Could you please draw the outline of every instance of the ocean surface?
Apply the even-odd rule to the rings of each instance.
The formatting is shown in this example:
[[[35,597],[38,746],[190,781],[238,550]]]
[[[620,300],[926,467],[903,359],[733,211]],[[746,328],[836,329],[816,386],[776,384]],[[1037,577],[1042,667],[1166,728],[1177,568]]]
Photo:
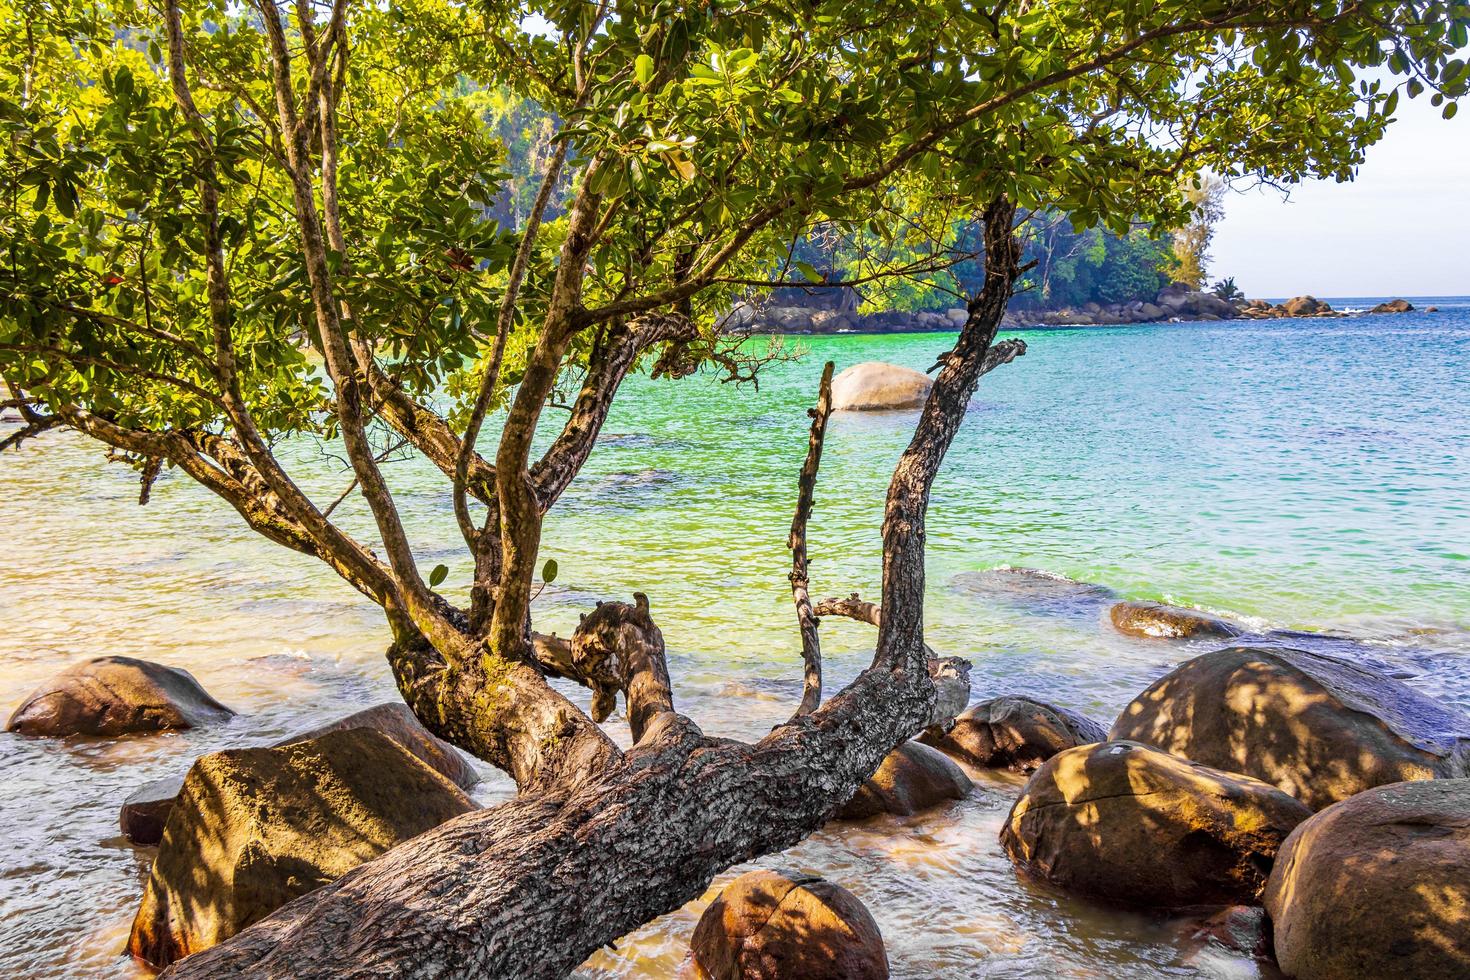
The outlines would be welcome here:
[[[973,660],[973,697],[1034,693],[1109,723],[1127,701],[1170,667],[1210,647],[1121,637],[1105,619],[1115,598],[1163,599],[1235,618],[1262,634],[1289,628],[1316,634],[1291,641],[1380,666],[1424,690],[1470,710],[1470,300],[1415,298],[1438,314],[1024,331],[1028,355],[985,378],[934,491],[928,540],[927,640],[936,650]],[[48,741],[0,735],[0,976],[22,978],[136,977],[140,971],[120,955],[150,856],[118,837],[117,806],[140,783],[184,770],[200,752],[264,743],[396,695],[382,653],[388,638],[379,613],[321,565],[253,536],[224,504],[170,472],[140,509],[136,476],[75,436],[51,434],[0,458],[0,712],[70,661],[118,653],[185,667],[240,715],[223,726],[143,739]],[[535,602],[537,628],[567,633],[596,600],[646,592],[667,640],[677,704],[712,734],[754,739],[791,714],[802,674],[784,547],[821,364],[885,360],[925,370],[952,340],[947,334],[787,338],[800,359],[769,365],[756,391],[702,376],[675,382],[631,378],[589,464],[548,520],[543,555],[557,559],[561,575]],[[829,827],[794,849],[758,862],[825,874],[865,900],[883,930],[895,978],[1256,977],[1273,975],[1249,957],[1195,938],[1192,922],[1093,905],[1015,876],[995,839],[1021,779],[981,772],[970,799],[917,817]],[[884,487],[914,423],[913,413],[833,416],[810,531],[813,593],[877,598]],[[387,466],[425,570],[443,562],[460,597],[468,574],[443,481],[418,461]],[[652,923],[584,965],[580,978],[660,978],[678,973],[703,900]],[[872,654],[872,628],[834,620],[823,627],[830,691],[853,676]],[[320,447],[297,442],[284,449],[301,481],[326,502],[348,485],[340,460]],[[509,782],[490,771],[476,794],[484,803],[507,797]],[[1083,590],[1005,571],[1025,567],[1099,587]],[[367,509],[354,498],[338,513],[366,535]]]

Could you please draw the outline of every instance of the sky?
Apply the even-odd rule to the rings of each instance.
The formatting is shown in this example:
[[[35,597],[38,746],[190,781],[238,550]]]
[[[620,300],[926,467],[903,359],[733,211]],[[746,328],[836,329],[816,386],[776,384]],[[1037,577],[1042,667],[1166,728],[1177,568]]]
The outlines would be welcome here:
[[[1401,101],[1396,120],[1382,141],[1370,148],[1354,182],[1315,181],[1293,187],[1287,200],[1276,190],[1254,189],[1226,195],[1224,216],[1213,243],[1209,279],[1232,276],[1247,296],[1273,298],[1301,295],[1365,297],[1470,295],[1470,110],[1446,122],[1426,97]]]

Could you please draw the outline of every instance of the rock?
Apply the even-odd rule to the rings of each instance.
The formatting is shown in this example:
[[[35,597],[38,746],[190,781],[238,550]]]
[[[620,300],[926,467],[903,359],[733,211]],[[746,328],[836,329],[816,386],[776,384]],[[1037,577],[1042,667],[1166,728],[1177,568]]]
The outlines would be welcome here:
[[[1397,298],[1377,305],[1368,311],[1373,314],[1402,313],[1414,311],[1414,306],[1409,302],[1401,298]]]
[[[109,655],[72,665],[32,693],[11,715],[6,729],[26,735],[47,736],[87,735],[110,736],[191,728],[228,719],[235,713],[209,696],[187,671],[133,658]]]
[[[961,328],[968,319],[969,315],[968,310],[961,308],[953,308],[945,311],[944,314],[952,326]]]
[[[318,738],[330,732],[361,728],[371,728],[388,736],[423,762],[463,789],[473,788],[480,780],[479,774],[455,747],[439,739],[426,729],[404,702],[385,702],[308,731],[298,734],[275,745],[279,747]]]
[[[167,819],[182,788],[184,778],[175,776],[146,783],[125,799],[120,811],[119,822],[122,835],[134,844],[141,846],[154,846],[160,842]]]
[[[1428,313],[1435,313],[1439,312],[1439,308],[1436,306],[1427,306],[1423,312]]]
[[[1163,308],[1153,303],[1144,303],[1137,312],[1138,318],[1148,321],[1152,321],[1162,319],[1168,315]]]
[[[1194,295],[1193,303],[1197,314],[1204,316],[1213,316],[1222,319],[1233,317],[1236,312],[1235,306],[1231,303],[1212,293],[1201,292]]]
[[[166,826],[128,942],[128,952],[159,967],[225,940],[288,902],[332,880],[399,843],[477,807],[461,790],[383,734],[373,729],[351,729],[283,747],[230,750],[201,757],[190,770]]]
[[[1224,620],[1194,610],[1150,602],[1119,602],[1110,609],[1110,619],[1117,630],[1130,636],[1165,639],[1186,639],[1211,637],[1226,638],[1238,636],[1243,632],[1241,628]]]
[[[1470,780],[1457,779],[1379,786],[1331,806],[1298,826],[1282,847],[1265,892],[1264,903],[1272,921],[1275,955],[1285,973],[1301,980],[1354,977],[1401,977],[1419,980],[1458,980],[1470,976]]]
[[[907,816],[932,808],[946,801],[962,799],[972,791],[973,784],[963,770],[941,752],[924,744],[910,740],[892,751],[883,761],[877,770],[835,814],[835,820],[859,820],[883,814]]]
[[[1309,295],[1303,295],[1288,300],[1281,305],[1287,316],[1307,316],[1332,312],[1332,308],[1328,304]]]
[[[1334,658],[1293,649],[1233,647],[1194,658],[1157,681],[1126,707],[1110,730],[1110,737],[1147,743],[1196,761],[1260,778],[1301,799],[1315,810],[1387,782],[1470,776],[1470,718],[1384,675]]]
[[[913,409],[922,406],[932,386],[932,378],[922,373],[905,367],[879,362],[865,362],[843,369],[833,381],[832,392],[834,410],[871,411]]]
[[[731,882],[701,916],[691,938],[693,960],[705,980],[885,980],[890,976],[886,954],[879,928],[866,908],[849,891],[820,877],[760,869],[743,875]]]
[[[1020,771],[1031,771],[1059,752],[1078,746],[1106,740],[1107,732],[1103,726],[1075,712],[1023,696],[1003,696],[978,703],[956,718],[953,728],[945,734],[932,729],[920,736],[921,741],[973,765],[984,768],[1008,768]]]
[[[1136,906],[1171,908],[1213,904],[1255,904],[1280,843],[1310,812],[1301,802],[1258,780],[1191,762],[1134,742],[1112,741],[1069,749],[1049,759],[1030,779],[1001,832],[1001,844],[1016,865],[1036,877],[1081,894]]]

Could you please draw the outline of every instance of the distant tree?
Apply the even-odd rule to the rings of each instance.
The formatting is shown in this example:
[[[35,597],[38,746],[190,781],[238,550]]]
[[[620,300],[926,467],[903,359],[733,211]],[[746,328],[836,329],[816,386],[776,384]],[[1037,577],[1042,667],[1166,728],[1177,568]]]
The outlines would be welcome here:
[[[1244,299],[1244,293],[1237,287],[1234,277],[1227,277],[1217,282],[1213,287],[1214,294],[1220,298],[1229,301]]]
[[[1227,182],[1216,174],[1201,172],[1185,183],[1183,192],[1189,208],[1189,222],[1174,230],[1172,237],[1175,262],[1172,269],[1172,278],[1195,289],[1202,289],[1206,280],[1210,258],[1210,246],[1218,224],[1224,215],[1224,198],[1229,188]]]
[[[0,361],[0,372],[25,423],[0,449],[65,426],[135,464],[145,485],[171,465],[221,498],[259,535],[325,563],[382,608],[395,640],[386,657],[406,701],[430,729],[513,776],[519,796],[420,836],[172,968],[169,977],[559,977],[634,928],[697,897],[724,868],[790,846],[823,824],[897,745],[965,705],[964,670],[931,662],[923,634],[925,522],[931,487],[981,375],[1021,350],[994,338],[1024,261],[1014,232],[1018,211],[1067,213],[1078,227],[1176,229],[1187,217],[1173,188],[1193,168],[1284,181],[1349,175],[1387,125],[1398,87],[1462,96],[1467,8],[1435,2],[1039,2],[989,7],[918,0],[457,4],[442,0],[310,3],[0,1]],[[641,363],[659,377],[682,378],[706,363],[745,370],[718,335],[720,314],[740,292],[811,280],[787,261],[794,243],[824,224],[897,242],[911,215],[981,222],[985,274],[894,471],[885,506],[881,605],[846,607],[878,627],[872,666],[824,701],[803,531],[822,438],[815,426],[791,538],[806,682],[794,717],[752,745],[708,736],[676,709],[662,643],[646,598],[600,605],[566,644],[531,632],[543,521],[591,454],[623,379]],[[487,217],[503,186],[504,151],[470,94],[504,85],[563,120],[534,196],[513,230]],[[465,548],[445,565],[469,599],[439,592],[445,573],[427,575],[379,459],[402,442],[443,471]],[[291,442],[327,443],[344,453],[369,524],[357,535],[291,476]],[[600,726],[621,692],[633,746],[623,750]],[[1355,69],[1387,64],[1408,82],[1359,82]],[[565,676],[592,690],[580,706],[547,681]],[[870,281],[912,275],[913,261],[897,254]],[[919,261],[945,261],[956,242],[940,239]],[[505,419],[493,438],[479,439],[495,406]]]

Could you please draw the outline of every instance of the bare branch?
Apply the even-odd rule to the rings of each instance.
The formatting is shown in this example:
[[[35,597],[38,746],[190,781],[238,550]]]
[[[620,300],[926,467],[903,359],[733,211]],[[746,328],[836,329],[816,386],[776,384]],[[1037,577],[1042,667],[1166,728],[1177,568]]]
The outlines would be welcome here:
[[[826,427],[832,408],[832,395],[831,391],[834,363],[829,360],[824,366],[816,407],[808,412],[812,420],[807,454],[798,479],[798,501],[788,540],[788,547],[792,553],[792,570],[789,574],[801,637],[804,668],[803,693],[797,716],[809,714],[820,705],[822,693],[822,665],[818,622],[813,610],[809,592],[809,574],[807,544],[807,527],[813,505],[814,489],[819,468]]]

